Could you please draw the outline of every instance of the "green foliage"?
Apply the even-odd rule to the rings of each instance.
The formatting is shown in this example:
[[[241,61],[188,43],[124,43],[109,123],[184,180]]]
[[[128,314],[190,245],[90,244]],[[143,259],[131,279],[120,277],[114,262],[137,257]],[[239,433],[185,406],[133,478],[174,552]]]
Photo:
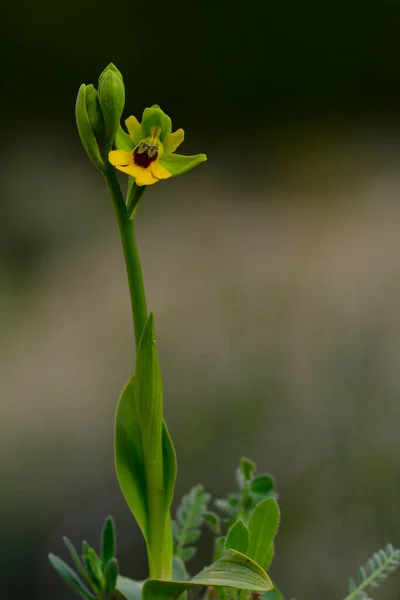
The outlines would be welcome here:
[[[111,517],[108,517],[103,525],[101,537],[101,550],[102,560],[98,555],[94,549],[85,541],[82,545],[82,561],[80,558],[74,546],[68,538],[63,538],[65,544],[71,555],[76,571],[75,571],[60,558],[52,554],[49,555],[49,561],[68,587],[85,600],[103,599],[105,591],[110,594],[110,598],[114,597],[116,589],[119,568],[117,559],[115,557],[115,526]]]
[[[190,560],[196,552],[196,548],[192,544],[197,541],[201,534],[201,527],[208,516],[209,521],[211,513],[207,511],[208,504],[211,498],[210,494],[206,493],[202,485],[196,485],[183,498],[176,512],[176,519],[172,524],[172,528],[174,543],[174,554],[180,558],[183,562]]]
[[[361,566],[359,570],[359,583],[357,585],[354,579],[350,578],[349,583],[349,593],[345,600],[367,600],[369,597],[368,592],[373,588],[377,588],[396,568],[400,566],[400,549],[396,549],[389,543],[384,550],[382,549],[374,553],[368,561],[365,566]]]
[[[246,523],[249,518],[251,513],[256,505],[266,498],[277,498],[276,486],[274,478],[270,475],[264,474],[255,475],[256,469],[255,463],[246,458],[241,458],[236,473],[236,479],[238,486],[238,492],[229,494],[226,498],[216,500],[215,505],[223,514],[223,521],[228,529],[240,518]]]
[[[280,515],[278,506],[276,500],[272,498],[266,498],[255,507],[251,515],[248,523],[249,537],[249,545],[247,549],[247,555],[255,561],[266,570],[268,568],[273,556],[273,540],[276,535],[278,528]]]
[[[162,416],[162,386],[154,328],[153,316],[150,315],[142,334],[138,350],[136,364],[136,377],[132,376],[122,393],[117,408],[115,432],[115,466],[121,489],[127,502],[141,529],[147,546],[151,578],[171,577],[172,561],[172,543],[170,521],[170,509],[176,476],[176,459],[173,445]]]
[[[240,518],[230,529],[227,535],[225,545],[226,549],[234,549],[244,554],[247,552],[249,544],[249,531],[247,527]]]
[[[183,129],[171,135],[171,120],[156,104],[145,110],[141,124],[133,117],[129,117],[129,137],[119,125],[126,99],[122,74],[111,63],[100,76],[98,91],[91,85],[82,85],[77,96],[76,117],[79,134],[88,156],[105,178],[117,217],[128,275],[136,349],[136,375],[131,377],[121,395],[117,409],[115,431],[115,466],[122,493],[140,527],[146,542],[150,575],[150,579],[143,583],[120,576],[116,552],[116,536],[113,520],[109,516],[102,529],[100,555],[87,542],[83,542],[81,559],[69,539],[64,538],[76,570],[51,553],[49,561],[66,584],[84,600],[174,600],[183,593],[186,600],[189,590],[197,586],[205,587],[208,599],[217,594],[221,600],[259,598],[263,600],[283,600],[282,594],[272,583],[266,572],[274,556],[274,539],[278,530],[280,516],[275,481],[271,475],[263,473],[257,475],[255,463],[243,457],[236,471],[237,491],[214,502],[223,517],[207,509],[211,498],[200,484],[195,486],[182,500],[173,523],[170,514],[177,469],[174,447],[163,418],[162,384],[155,335],[153,314],[149,316],[132,222],[148,182],[155,183],[158,178],[140,180],[141,169],[130,176],[125,200],[110,161],[116,153],[111,152],[114,144],[130,153],[141,140],[152,150],[155,161],[157,149],[145,141],[151,135],[156,144],[159,136],[164,146],[164,154],[160,156],[160,164],[173,176],[183,173],[206,159],[206,155],[182,156],[173,153],[183,138]],[[390,545],[374,554],[359,571],[359,584],[350,578],[348,600],[367,600],[369,590],[378,586],[400,563],[400,551]],[[202,524],[206,524],[215,536],[214,562],[190,579],[185,564],[196,552],[194,544],[200,536]],[[97,137],[100,133],[104,144],[104,159],[100,152]],[[121,171],[127,171],[125,161],[115,163]]]
[[[175,598],[183,592],[193,587],[197,586],[228,587],[255,592],[259,594],[272,589],[273,585],[270,579],[263,569],[253,561],[244,555],[234,550],[228,550],[220,559],[199,573],[189,581],[164,581],[150,580],[144,583],[142,600],[165,600]]]
[[[142,594],[143,582],[136,581],[126,577],[119,575],[117,579],[116,590],[127,600],[141,600]]]
[[[116,544],[116,536],[115,525],[112,517],[108,517],[105,521],[102,531],[101,538],[101,556],[103,564],[105,564],[111,559],[115,556]]]
[[[49,556],[49,560],[52,565],[59,575],[63,580],[66,585],[78,595],[85,600],[91,600],[97,597],[88,591],[88,590],[77,575],[63,560],[56,556],[50,553]]]

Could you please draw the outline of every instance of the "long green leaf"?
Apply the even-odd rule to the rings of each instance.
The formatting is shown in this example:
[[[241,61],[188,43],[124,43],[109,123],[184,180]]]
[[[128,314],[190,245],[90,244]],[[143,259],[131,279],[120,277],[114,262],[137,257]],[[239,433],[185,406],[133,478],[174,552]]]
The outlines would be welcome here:
[[[169,534],[166,528],[167,515],[165,497],[163,465],[162,433],[163,429],[163,407],[162,384],[155,335],[153,315],[151,313],[143,330],[138,349],[136,368],[136,401],[142,439],[142,445],[147,494],[148,524],[148,534],[147,543],[149,558],[150,577],[155,578],[164,578],[164,551],[166,540],[169,546],[172,538],[165,540],[165,536]],[[172,552],[168,549],[168,555],[172,558]]]
[[[115,525],[113,520],[110,515],[105,521],[102,529],[101,540],[101,556],[103,564],[104,565],[111,559],[115,556],[116,548],[116,540]]]
[[[197,586],[229,587],[261,593],[271,590],[273,585],[270,579],[263,569],[256,563],[248,557],[232,549],[226,552],[220,559],[199,573],[189,581],[185,582],[177,581],[148,580],[143,587],[142,600],[165,600],[176,597],[183,592],[192,587]]]
[[[177,473],[177,461],[174,447],[171,438],[164,420],[163,419],[162,438],[163,472],[164,490],[164,500],[165,520],[163,561],[162,566],[163,578],[170,579],[172,575],[172,568],[173,546],[171,522],[170,509],[173,498],[175,484]]]
[[[96,597],[90,593],[87,589],[82,583],[78,576],[63,560],[53,554],[49,554],[49,560],[52,565],[59,575],[70,589],[80,596],[85,600],[94,600]]]
[[[132,375],[121,394],[117,407],[115,427],[115,465],[117,476],[122,492],[129,507],[139,525],[139,526],[146,541],[148,536],[147,531],[148,524],[146,479],[143,459],[142,440],[135,395],[135,377]]]
[[[137,354],[136,377],[131,377],[120,398],[117,410],[115,436],[115,462],[118,479],[125,498],[143,533],[147,546],[151,578],[170,578],[172,565],[172,542],[170,516],[170,509],[176,476],[176,458],[172,442],[162,416],[162,386],[154,328],[153,316],[151,313],[142,334]]]
[[[70,553],[74,563],[79,575],[91,586],[91,581],[83,566],[81,562],[78,554],[75,548],[72,543],[67,537],[63,537],[63,540]]]
[[[272,498],[267,498],[258,504],[253,511],[250,517],[248,525],[250,536],[249,546],[246,554],[266,570],[272,559],[273,553],[271,546],[278,529],[280,513],[276,500]]]

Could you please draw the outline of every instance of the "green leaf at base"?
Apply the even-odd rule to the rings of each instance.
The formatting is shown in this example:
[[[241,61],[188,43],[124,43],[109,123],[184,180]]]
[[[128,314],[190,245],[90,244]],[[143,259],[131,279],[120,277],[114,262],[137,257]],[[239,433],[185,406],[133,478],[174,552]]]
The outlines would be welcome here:
[[[174,581],[150,580],[146,581],[143,587],[142,600],[165,600],[178,597],[177,596],[191,587],[198,586],[228,587],[262,593],[273,589],[273,585],[267,573],[256,563],[248,557],[234,550],[228,550],[222,557],[210,566],[204,569],[188,582]]]

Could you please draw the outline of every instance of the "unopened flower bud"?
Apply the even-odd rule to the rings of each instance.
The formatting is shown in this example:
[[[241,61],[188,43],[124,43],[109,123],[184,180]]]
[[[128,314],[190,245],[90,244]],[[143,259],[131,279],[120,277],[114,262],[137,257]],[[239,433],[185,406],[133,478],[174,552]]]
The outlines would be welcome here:
[[[106,151],[112,147],[118,129],[125,102],[125,88],[120,71],[111,63],[101,74],[99,80],[98,98],[104,120],[104,129],[106,145]]]
[[[76,110],[75,112],[78,131],[83,145],[91,161],[101,172],[105,167],[103,159],[102,159],[91,121],[88,114],[88,106],[87,102],[88,96],[87,92],[89,89],[89,95],[92,99],[89,103],[93,103],[93,93],[88,85],[82,84],[79,89],[76,104]]]
[[[96,135],[104,133],[104,121],[100,106],[98,99],[98,93],[95,87],[90,83],[86,88],[86,103],[89,120],[93,130]]]

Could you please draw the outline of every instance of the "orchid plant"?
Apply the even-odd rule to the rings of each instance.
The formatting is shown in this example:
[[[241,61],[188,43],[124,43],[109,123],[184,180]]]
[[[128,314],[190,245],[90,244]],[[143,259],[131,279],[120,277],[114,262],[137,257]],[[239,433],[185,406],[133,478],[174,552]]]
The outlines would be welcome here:
[[[111,517],[107,518],[102,529],[99,553],[84,541],[81,558],[68,538],[63,538],[76,570],[53,554],[49,555],[50,562],[70,589],[85,600],[172,600],[200,588],[207,598],[217,597],[222,600],[258,598],[265,600],[283,600],[283,595],[267,573],[274,556],[274,541],[280,518],[275,481],[270,474],[258,474],[252,460],[241,458],[236,474],[237,491],[214,502],[214,510],[210,509],[211,496],[198,484],[184,497],[173,520],[170,514],[177,471],[175,450],[163,416],[163,394],[153,314],[148,311],[140,260],[135,238],[135,216],[146,189],[157,182],[185,173],[206,160],[205,154],[186,156],[174,153],[184,140],[183,128],[172,132],[171,120],[157,104],[145,109],[141,121],[131,115],[125,122],[126,130],[120,125],[125,103],[125,90],[122,74],[111,63],[100,76],[97,90],[93,85],[81,85],[76,104],[76,120],[80,138],[88,156],[103,177],[110,193],[118,224],[126,267],[131,302],[136,362],[133,375],[128,379],[117,404],[115,426],[115,469],[122,493],[141,530],[146,544],[149,576],[143,583],[120,575],[116,551],[115,523]],[[358,584],[351,579],[346,600],[365,600],[369,589],[376,586],[400,564],[400,551],[390,545],[375,554],[360,571]],[[211,564],[190,578],[186,566],[196,551],[194,544],[200,536],[203,525],[208,526],[214,535],[214,554]],[[122,192],[115,169],[127,175],[126,194]]]

